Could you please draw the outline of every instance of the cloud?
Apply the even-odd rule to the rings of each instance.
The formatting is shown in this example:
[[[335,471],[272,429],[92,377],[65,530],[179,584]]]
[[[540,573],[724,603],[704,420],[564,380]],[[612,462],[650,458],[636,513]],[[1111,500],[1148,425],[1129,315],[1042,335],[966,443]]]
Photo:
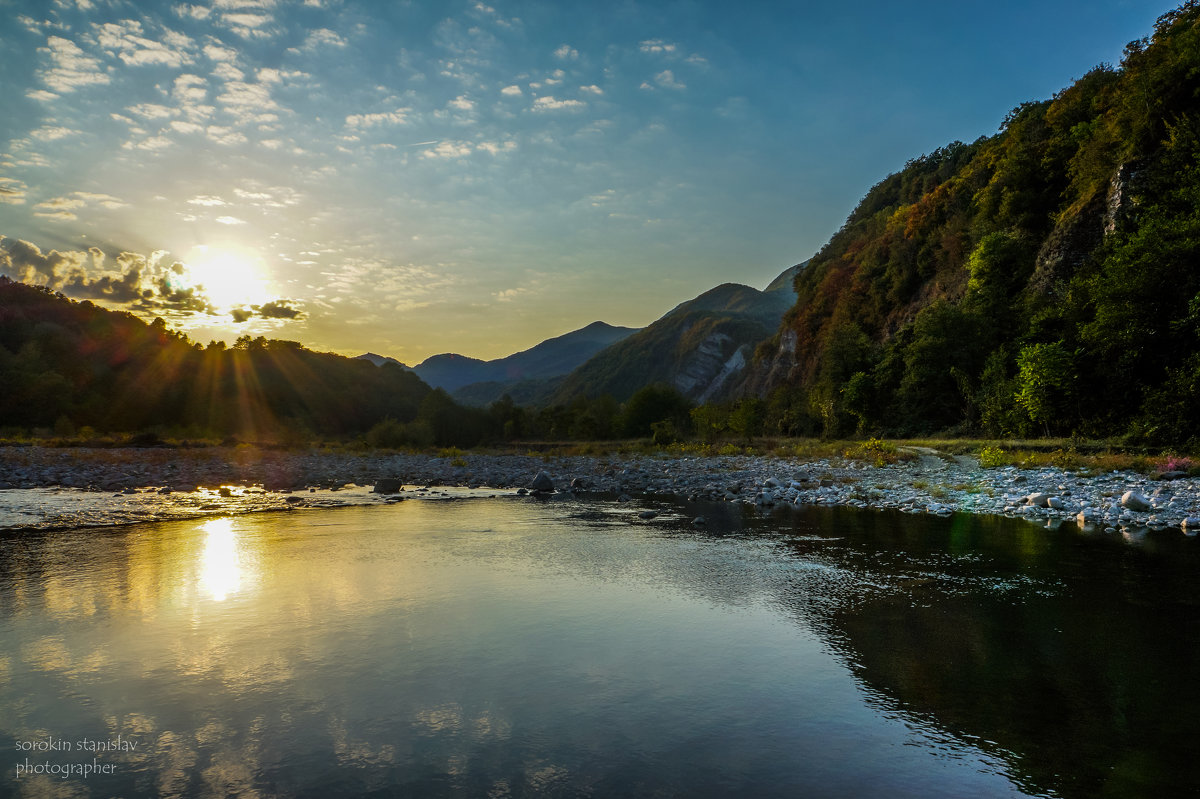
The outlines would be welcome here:
[[[280,109],[272,98],[269,89],[263,84],[252,84],[241,81],[230,81],[225,84],[223,92],[217,96],[216,101],[224,106],[225,110],[236,117],[242,123],[258,122],[259,123],[277,121],[278,115],[271,113],[263,113]]]
[[[580,86],[579,91],[588,93],[593,94],[599,96],[604,94],[604,92],[599,86],[592,84],[594,85]]]
[[[576,60],[579,56],[579,52],[565,43],[554,51],[554,56],[561,60]]]
[[[237,60],[237,51],[214,43],[209,43],[204,46],[203,51],[204,55],[212,61],[223,62],[231,62]]]
[[[300,49],[306,51],[312,51],[322,47],[327,47],[342,48],[347,46],[347,41],[339,34],[329,29],[321,28],[313,31],[309,33]]]
[[[0,177],[0,203],[4,203],[16,205],[24,205],[26,201],[27,184],[14,178],[4,177]]]
[[[97,27],[96,36],[101,47],[114,52],[124,64],[136,66],[156,64],[179,68],[194,61],[189,51],[193,46],[192,40],[183,34],[164,29],[161,42],[147,37],[141,22],[134,20],[124,20],[116,23],[103,23]]]
[[[38,217],[63,221],[72,221],[78,218],[74,211],[86,206],[86,202],[80,198],[60,197],[34,205],[34,215]]]
[[[234,322],[238,324],[244,323],[256,317],[264,319],[303,319],[305,315],[302,310],[292,305],[293,301],[288,299],[278,299],[259,305],[253,305],[249,307],[238,307],[230,310],[230,314]]]
[[[467,156],[472,152],[471,144],[464,142],[441,141],[436,147],[424,151],[420,154],[426,158],[457,158]]]
[[[267,28],[274,20],[270,14],[237,12],[239,13],[225,13],[221,14],[221,20],[231,32],[245,39],[261,39],[270,38],[275,33]]]
[[[214,307],[198,288],[179,284],[177,276],[184,273],[184,266],[177,262],[164,266],[165,251],[155,251],[148,256],[126,251],[115,256],[112,269],[105,269],[106,255],[100,248],[92,247],[85,251],[52,251],[43,254],[36,244],[0,236],[0,270],[16,276],[21,282],[44,285],[74,298],[96,300],[124,306],[143,315],[170,313],[185,315],[196,313],[216,314]],[[103,197],[107,196],[75,192],[78,196]]]
[[[165,119],[170,118],[179,114],[178,110],[170,107],[152,103],[142,103],[125,109],[131,113],[144,119]]]
[[[212,76],[227,81],[242,81],[245,77],[245,73],[230,63],[226,62],[220,62],[212,71]]]
[[[96,203],[110,210],[126,207],[130,204],[121,201],[120,199],[107,194],[76,191],[71,195],[90,203]]]
[[[156,151],[165,149],[171,146],[173,142],[168,138],[161,135],[147,138],[139,142],[135,142],[131,140],[126,142],[122,146],[123,149],[134,149],[152,151]]]
[[[501,89],[501,94],[505,96],[521,96],[523,93],[521,88],[516,85],[511,85]]]
[[[655,83],[662,88],[674,90],[681,90],[686,88],[687,85],[676,79],[672,70],[665,70],[655,75]]]
[[[175,13],[181,17],[199,20],[203,20],[208,19],[212,12],[211,8],[203,6],[184,4],[174,6]]]
[[[533,104],[533,111],[540,112],[562,110],[578,110],[584,108],[587,104],[579,100],[569,99],[559,100],[551,96],[544,96],[536,99]]]
[[[222,206],[227,204],[224,200],[219,197],[210,195],[199,195],[188,200],[188,204],[197,205],[207,207],[215,207]]]
[[[59,36],[50,36],[46,48],[39,48],[39,52],[48,53],[51,61],[51,67],[40,75],[41,80],[51,91],[59,94],[72,92],[83,86],[107,84],[111,81],[108,73],[103,70],[100,62],[97,58],[87,55],[80,47],[70,40]]]
[[[222,216],[216,218],[216,222],[226,225],[239,225],[246,224],[245,220],[231,216]]]
[[[256,310],[262,318],[273,319],[295,319],[302,318],[304,314],[301,310],[292,306],[290,300],[280,299],[263,304],[259,306],[251,306]]]
[[[51,141],[60,139],[79,134],[80,131],[58,126],[44,126],[30,132],[31,137],[44,141]]]
[[[500,302],[510,302],[522,295],[529,293],[529,290],[525,288],[514,288],[507,289],[494,293],[495,299]]]
[[[674,54],[677,49],[677,45],[665,41],[661,39],[651,39],[642,41],[639,46],[640,51],[644,53],[660,55],[667,55]]]
[[[219,126],[214,126],[206,127],[205,132],[208,139],[213,142],[225,146],[234,146],[246,143],[249,139],[241,132],[229,127]]]
[[[380,125],[395,124],[407,124],[407,114],[413,109],[409,108],[399,108],[392,112],[387,112],[349,115],[345,119],[345,127],[355,129],[369,128]]]
[[[448,103],[449,108],[466,111],[471,111],[475,109],[475,103],[469,99],[464,95],[460,95]]]
[[[517,150],[517,145],[515,141],[509,140],[502,143],[494,142],[481,142],[476,145],[476,150],[488,152],[492,155],[496,155],[502,152],[509,152]]]

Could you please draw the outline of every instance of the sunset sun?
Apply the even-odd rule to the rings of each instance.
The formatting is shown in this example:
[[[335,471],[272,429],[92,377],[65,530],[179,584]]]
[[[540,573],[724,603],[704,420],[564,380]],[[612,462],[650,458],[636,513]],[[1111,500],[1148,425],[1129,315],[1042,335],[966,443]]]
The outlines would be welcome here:
[[[270,295],[261,260],[257,255],[243,249],[230,247],[211,247],[202,245],[193,248],[184,262],[186,269],[183,280],[206,296],[218,310],[227,311],[233,308],[249,306],[266,302]]]

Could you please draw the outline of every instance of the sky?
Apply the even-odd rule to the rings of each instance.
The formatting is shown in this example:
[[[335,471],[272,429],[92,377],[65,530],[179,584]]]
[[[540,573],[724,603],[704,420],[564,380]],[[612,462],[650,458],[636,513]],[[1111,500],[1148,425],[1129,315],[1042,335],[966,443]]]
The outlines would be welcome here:
[[[349,355],[372,351],[413,364],[443,351],[496,359],[597,320],[640,328],[680,303],[726,281],[763,287],[780,272],[818,252],[870,187],[912,159],[946,144],[995,134],[1008,111],[1024,101],[1046,99],[1100,63],[1118,64],[1126,42],[1151,34],[1154,20],[1176,4],[1151,0],[763,2],[719,0],[563,2],[535,0],[202,0],[158,3],[117,0],[0,0],[0,273],[150,319],[159,316],[200,343],[263,335]]]

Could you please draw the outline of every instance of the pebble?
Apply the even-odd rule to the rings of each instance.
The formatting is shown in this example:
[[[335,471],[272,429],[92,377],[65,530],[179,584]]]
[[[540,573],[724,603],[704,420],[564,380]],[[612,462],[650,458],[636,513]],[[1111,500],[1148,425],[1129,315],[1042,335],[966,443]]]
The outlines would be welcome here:
[[[1167,486],[1144,474],[1114,471],[1090,478],[1052,468],[1018,470],[1014,468],[984,469],[963,459],[926,459],[877,467],[836,459],[806,460],[742,455],[675,458],[646,455],[569,456],[465,454],[466,467],[452,467],[446,458],[417,454],[366,454],[240,450],[225,448],[143,450],[21,447],[0,447],[0,486],[15,488],[62,487],[114,491],[146,490],[188,492],[199,486],[257,486],[283,493],[354,484],[366,486],[421,485],[486,486],[528,496],[532,482],[545,489],[559,485],[618,497],[624,502],[651,494],[711,501],[740,502],[763,507],[813,505],[900,509],[906,512],[940,515],[955,513],[1019,515],[1041,523],[1071,520],[1101,529],[1162,527],[1195,531],[1200,529],[1200,477],[1176,476]]]

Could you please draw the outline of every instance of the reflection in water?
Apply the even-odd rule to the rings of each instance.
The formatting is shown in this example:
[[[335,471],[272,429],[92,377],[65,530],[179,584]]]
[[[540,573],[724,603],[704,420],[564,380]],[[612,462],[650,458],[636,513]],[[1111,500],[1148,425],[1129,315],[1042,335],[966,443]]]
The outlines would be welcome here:
[[[200,526],[205,534],[204,548],[200,558],[200,586],[211,598],[219,602],[224,600],[230,594],[239,591],[242,575],[242,569],[238,549],[238,540],[233,528],[233,520],[229,518],[219,518],[206,521]]]
[[[443,795],[1088,796],[1104,788],[1153,787],[1159,795],[1188,784],[1195,770],[1169,774],[1177,748],[1164,735],[1183,738],[1185,715],[1172,702],[1195,703],[1194,689],[1161,690],[1197,664],[1196,624],[1180,626],[1169,610],[1196,598],[1194,538],[1163,544],[1152,538],[1141,550],[1003,519],[968,521],[814,509],[812,512],[755,518],[735,506],[682,508],[651,523],[631,523],[629,506],[518,502],[403,503],[393,506],[0,538],[0,791],[32,796],[49,793],[50,784],[14,781],[16,743],[46,739],[121,736],[140,742],[137,752],[110,756],[116,775],[64,784],[93,795]],[[1097,781],[1098,763],[1118,757],[1121,781]],[[696,534],[686,520],[702,512],[710,521],[709,533]],[[1152,543],[1183,565],[1163,569]],[[1165,732],[1156,733],[1145,717],[1152,712]],[[1162,642],[1177,633],[1169,658]]]

